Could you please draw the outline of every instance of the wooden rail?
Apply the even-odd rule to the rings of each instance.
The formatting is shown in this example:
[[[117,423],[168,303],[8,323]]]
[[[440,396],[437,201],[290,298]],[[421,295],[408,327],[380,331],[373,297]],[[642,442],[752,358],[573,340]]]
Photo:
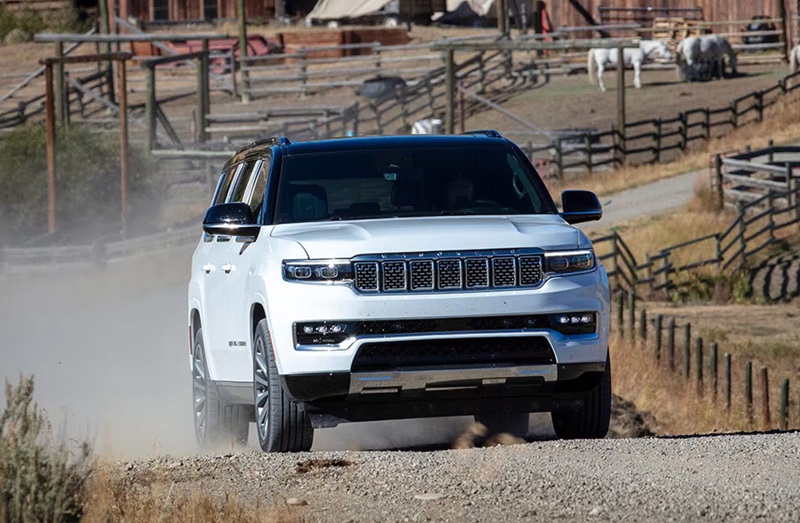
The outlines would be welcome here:
[[[740,155],[749,159],[772,158],[775,163],[745,161],[739,157],[723,158],[718,156],[715,160],[712,183],[719,205],[733,205],[736,209],[736,217],[725,230],[663,248],[657,253],[648,255],[642,263],[636,259],[618,231],[592,240],[600,253],[599,259],[605,262],[611,284],[614,289],[646,289],[648,293],[669,294],[680,291],[686,283],[685,274],[706,267],[711,267],[718,272],[737,270],[746,266],[750,260],[778,242],[780,231],[800,225],[800,179],[792,174],[792,168],[796,165],[800,166],[800,147],[769,147]],[[761,180],[740,174],[731,175],[724,172],[725,164],[737,167],[739,173],[745,170],[752,175],[772,176],[776,178]],[[738,186],[720,191],[721,184],[736,184]],[[752,183],[743,190],[742,177]],[[744,192],[749,196],[741,197],[740,192]],[[783,162],[784,166],[777,166],[776,162]],[[784,159],[775,158],[780,153]]]

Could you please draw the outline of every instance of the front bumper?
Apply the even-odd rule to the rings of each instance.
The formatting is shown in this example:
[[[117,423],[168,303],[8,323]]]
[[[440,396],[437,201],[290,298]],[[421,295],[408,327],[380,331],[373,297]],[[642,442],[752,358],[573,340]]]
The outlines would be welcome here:
[[[604,269],[600,266],[597,271],[568,277],[551,278],[537,289],[457,293],[359,295],[343,285],[321,288],[317,285],[276,281],[268,294],[270,330],[279,372],[282,376],[350,374],[356,355],[364,344],[389,343],[418,339],[435,340],[466,338],[491,338],[527,336],[546,339],[554,354],[553,365],[605,362],[607,352],[609,319],[608,283]],[[347,346],[331,350],[297,350],[294,335],[294,324],[299,322],[369,320],[482,317],[488,315],[557,314],[591,310],[597,314],[597,334],[569,336],[547,329],[526,330],[522,332],[486,332],[482,331],[373,336],[359,337]],[[280,299],[290,295],[292,300]]]

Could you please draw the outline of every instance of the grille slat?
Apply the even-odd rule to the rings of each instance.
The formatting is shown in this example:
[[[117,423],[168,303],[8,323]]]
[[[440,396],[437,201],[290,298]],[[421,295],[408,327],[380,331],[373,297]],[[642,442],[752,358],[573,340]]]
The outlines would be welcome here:
[[[355,285],[358,290],[366,292],[378,292],[378,262],[357,262],[354,264],[355,274]]]
[[[412,261],[409,263],[410,271],[410,288],[412,291],[431,290],[433,289],[433,272],[434,262],[431,260],[421,260],[419,261]]]
[[[354,259],[355,278],[354,285],[357,290],[363,292],[402,292],[447,291],[493,289],[505,289],[536,286],[543,282],[543,259],[540,254],[511,251],[503,252],[475,252],[468,254],[452,253],[401,255],[375,256],[373,260],[366,256]]]
[[[462,268],[460,259],[441,259],[437,261],[437,276],[438,288],[442,290],[450,290],[462,288]]]
[[[498,288],[513,287],[517,285],[516,270],[516,259],[512,257],[501,257],[492,259],[492,265],[493,285]]]
[[[382,265],[383,290],[388,292],[405,291],[407,286],[406,279],[406,264],[402,261],[392,261],[388,262],[383,262]]]

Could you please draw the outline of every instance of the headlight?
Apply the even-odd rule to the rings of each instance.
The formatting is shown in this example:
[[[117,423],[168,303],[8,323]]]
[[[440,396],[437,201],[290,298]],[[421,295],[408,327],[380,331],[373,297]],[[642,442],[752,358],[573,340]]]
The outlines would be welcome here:
[[[291,281],[326,283],[349,281],[353,280],[353,268],[351,262],[347,260],[330,259],[332,260],[285,260],[283,263],[283,270],[284,278]]]
[[[595,267],[595,257],[592,250],[585,250],[583,251],[571,251],[553,252],[545,253],[545,272],[553,274],[566,274],[591,270]]]

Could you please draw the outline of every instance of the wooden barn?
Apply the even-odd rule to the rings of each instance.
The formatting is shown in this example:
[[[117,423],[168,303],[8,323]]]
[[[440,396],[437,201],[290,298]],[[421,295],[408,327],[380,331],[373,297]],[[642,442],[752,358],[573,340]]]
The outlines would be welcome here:
[[[145,22],[171,22],[227,19],[234,19],[237,15],[236,8],[237,0],[117,0],[119,4],[118,9],[122,18],[132,17]],[[247,16],[252,19],[261,19],[284,16],[303,16],[312,10],[317,0],[246,0]]]

